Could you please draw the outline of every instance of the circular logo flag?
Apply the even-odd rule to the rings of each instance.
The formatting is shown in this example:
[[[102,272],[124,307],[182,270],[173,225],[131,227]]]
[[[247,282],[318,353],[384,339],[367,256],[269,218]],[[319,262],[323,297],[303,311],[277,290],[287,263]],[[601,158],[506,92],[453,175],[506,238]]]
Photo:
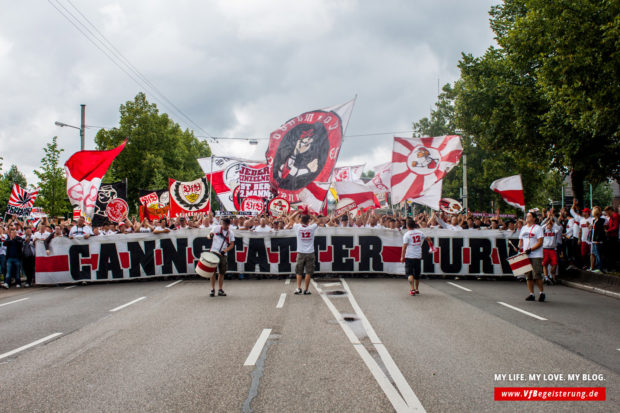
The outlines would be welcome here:
[[[265,206],[263,199],[255,196],[251,196],[244,199],[241,205],[241,211],[254,213],[259,214],[263,213]]]
[[[120,198],[113,198],[107,205],[105,213],[110,221],[118,223],[124,221],[127,217],[129,210],[128,204],[124,199]]]
[[[354,101],[353,100],[342,105],[304,113],[289,120],[271,134],[266,156],[271,184],[277,189],[279,197],[286,199],[290,203],[304,202],[309,205],[322,204],[327,194],[327,189],[317,183],[331,182],[331,176],[340,150],[343,132],[348,122]]]
[[[268,205],[268,211],[270,215],[274,217],[278,217],[287,214],[290,210],[290,206],[289,202],[282,198],[277,197],[271,200]]]

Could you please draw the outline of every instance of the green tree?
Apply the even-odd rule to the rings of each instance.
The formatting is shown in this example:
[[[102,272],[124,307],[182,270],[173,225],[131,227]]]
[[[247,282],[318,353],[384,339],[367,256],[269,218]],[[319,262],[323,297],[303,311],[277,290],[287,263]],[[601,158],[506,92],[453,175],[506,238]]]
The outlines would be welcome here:
[[[459,64],[461,72],[455,106],[457,125],[471,134],[487,150],[518,154],[536,164],[565,173],[569,173],[578,198],[583,204],[584,195],[582,190],[584,179],[597,184],[620,176],[619,103],[620,32],[619,1],[565,0],[550,2],[542,0],[507,0],[491,9],[491,27],[495,33],[498,47],[490,47],[481,58],[464,54]]]
[[[119,127],[108,130],[100,130],[95,137],[97,149],[101,150],[114,148],[127,139],[127,145],[113,163],[105,177],[107,181],[123,180],[127,177],[128,185],[128,197],[131,205],[137,202],[139,189],[152,189],[168,187],[168,177],[180,180],[193,180],[205,175],[195,159],[212,155],[207,143],[196,138],[191,130],[183,130],[164,113],[160,114],[156,105],[148,102],[144,93],[140,92],[133,101],[128,101],[120,107],[120,120]]]
[[[18,169],[16,165],[12,165],[7,172],[1,176],[0,181],[0,212],[3,216],[6,211],[7,206],[13,186],[16,182],[22,188],[27,188],[27,181],[25,177],[22,172]]]
[[[471,136],[457,129],[455,109],[454,102],[458,94],[459,83],[454,87],[449,84],[445,85],[429,118],[423,118],[413,124],[414,136],[438,136],[459,133],[462,137],[463,153],[467,156],[468,186],[468,206],[470,210],[479,211],[491,211],[497,208],[515,213],[515,209],[502,201],[499,195],[490,190],[491,181],[504,177],[521,173],[524,186],[526,205],[542,207],[547,205],[551,193],[556,190],[560,192],[561,176],[557,171],[542,167],[530,160],[512,152],[495,149],[488,149],[484,146],[485,142],[478,141],[475,136]],[[463,160],[444,178],[442,192],[444,197],[460,199],[463,180]]]
[[[33,171],[39,180],[38,184],[40,189],[35,205],[41,207],[51,216],[57,216],[64,215],[72,210],[66,194],[66,178],[64,169],[59,163],[61,154],[64,150],[58,147],[57,136],[54,136],[51,143],[48,143],[44,149],[45,156],[41,160],[41,169]]]

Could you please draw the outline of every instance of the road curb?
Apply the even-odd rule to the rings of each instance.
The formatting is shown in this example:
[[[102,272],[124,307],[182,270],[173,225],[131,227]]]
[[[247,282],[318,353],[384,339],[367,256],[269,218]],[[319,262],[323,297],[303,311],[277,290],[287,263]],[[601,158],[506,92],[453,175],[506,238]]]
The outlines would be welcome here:
[[[618,299],[620,299],[620,293],[618,293],[587,285],[565,280],[560,280],[561,284],[571,287],[603,295]]]

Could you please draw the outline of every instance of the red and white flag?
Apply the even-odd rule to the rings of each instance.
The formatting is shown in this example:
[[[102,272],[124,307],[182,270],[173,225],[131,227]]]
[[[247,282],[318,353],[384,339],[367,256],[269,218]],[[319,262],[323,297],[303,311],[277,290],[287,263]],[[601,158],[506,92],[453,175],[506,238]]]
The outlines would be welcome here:
[[[508,177],[499,179],[493,182],[490,187],[493,191],[498,193],[503,198],[505,202],[515,207],[525,210],[524,194],[522,182],[520,174]]]
[[[254,166],[265,165],[264,163],[238,158],[213,156],[211,157],[201,158],[197,160],[205,174],[213,190],[217,195],[221,205],[228,211],[235,211],[240,210],[240,205],[242,201],[239,197],[239,170],[243,164]]]
[[[8,205],[16,207],[22,209],[27,209],[32,208],[37,196],[39,190],[38,188],[30,192],[27,191],[22,188],[15,182],[8,203]]]
[[[363,164],[361,165],[351,166],[335,167],[333,174],[333,182],[351,182],[360,181],[365,165]]]
[[[67,178],[67,195],[72,205],[81,209],[84,216],[91,219],[94,213],[97,195],[102,179],[113,161],[124,148],[127,141],[126,139],[122,144],[112,150],[98,151],[87,150],[77,152],[70,157],[65,164],[65,170]]]
[[[423,194],[416,198],[412,198],[412,202],[422,205],[427,206],[436,211],[440,210],[440,201],[442,197],[442,185],[444,181],[440,180],[429,187]]]
[[[334,185],[337,192],[339,204],[354,204],[353,208],[362,209],[370,207],[379,208],[380,206],[377,198],[371,188],[364,184],[355,182],[335,182]]]
[[[392,203],[396,204],[405,199],[412,199],[419,198],[434,184],[442,180],[447,173],[458,163],[462,153],[461,137],[454,135],[419,138],[405,138],[395,137],[392,156],[391,183]]]
[[[389,162],[375,167],[374,170],[375,175],[368,183],[367,185],[372,188],[375,193],[386,193],[390,192],[391,170],[392,166],[391,162]]]
[[[210,212],[210,193],[208,189],[207,178],[203,177],[193,181],[187,182],[178,181],[173,179],[169,179],[169,217],[197,215]]]
[[[313,205],[323,205],[329,186],[321,185],[330,181],[340,150],[343,135],[352,111],[354,99],[344,104],[328,108],[303,113],[287,121],[279,128],[271,133],[268,148],[266,152],[266,159],[270,169],[270,177],[273,187],[277,189],[278,195],[292,204],[302,202],[314,209]]]

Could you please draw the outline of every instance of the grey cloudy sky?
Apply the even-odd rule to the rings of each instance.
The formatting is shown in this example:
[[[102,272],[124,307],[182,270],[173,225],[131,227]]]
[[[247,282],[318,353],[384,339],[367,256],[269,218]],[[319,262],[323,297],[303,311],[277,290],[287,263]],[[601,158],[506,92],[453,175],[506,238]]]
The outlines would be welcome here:
[[[410,130],[411,122],[427,115],[436,98],[438,78],[442,84],[458,78],[457,62],[462,51],[480,55],[492,42],[487,13],[494,1],[402,0],[365,1],[359,0],[265,0],[153,1],[25,0],[5,3],[0,18],[0,154],[4,159],[4,172],[15,163],[33,184],[45,144],[56,134],[64,151],[63,162],[79,148],[79,131],[54,126],[56,120],[79,126],[79,104],[87,104],[87,125],[110,127],[118,125],[119,105],[145,90],[149,99],[184,127],[191,126],[164,102],[133,81],[98,50],[51,5],[78,15],[74,4],[156,87],[211,136],[265,138],[285,120],[302,112],[342,103],[359,95],[347,131],[348,135]],[[345,138],[339,161],[340,165],[364,163],[373,166],[391,160],[391,135]],[[221,141],[212,145],[215,154],[265,159],[266,139],[254,147],[243,141]],[[93,150],[96,128],[86,130],[86,147]],[[197,135],[206,134],[193,127]]]

